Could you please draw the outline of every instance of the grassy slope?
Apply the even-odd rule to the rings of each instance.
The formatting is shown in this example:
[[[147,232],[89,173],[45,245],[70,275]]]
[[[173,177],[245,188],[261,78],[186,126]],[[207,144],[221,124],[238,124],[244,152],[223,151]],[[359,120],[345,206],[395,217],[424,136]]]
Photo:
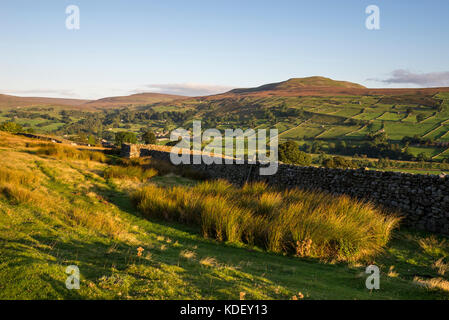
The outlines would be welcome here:
[[[427,235],[405,232],[398,233],[386,252],[374,261],[382,270],[380,291],[371,292],[364,287],[365,277],[363,266],[340,264],[325,264],[314,260],[289,257],[262,252],[254,248],[240,247],[204,239],[194,230],[184,226],[143,219],[130,202],[127,192],[140,185],[135,181],[105,181],[101,173],[107,165],[96,162],[60,160],[34,155],[35,148],[25,148],[25,139],[0,133],[0,166],[33,174],[40,182],[27,188],[34,189],[32,200],[17,205],[0,195],[0,299],[23,299],[93,299],[238,299],[240,291],[245,291],[248,299],[289,299],[300,291],[309,299],[424,299],[449,298],[449,293],[425,289],[412,282],[414,276],[437,277],[436,271],[429,267],[439,256],[448,254],[447,246],[437,245],[433,251],[425,251],[418,241]],[[65,268],[72,263],[79,266],[82,277],[81,290],[67,290],[64,284],[66,277]],[[153,182],[163,185],[194,183],[183,178],[170,176],[153,178]],[[386,274],[393,264],[398,275]],[[137,247],[144,248],[142,257],[137,256]],[[77,209],[81,209],[81,217],[72,216]],[[96,219],[89,219],[92,214]]]

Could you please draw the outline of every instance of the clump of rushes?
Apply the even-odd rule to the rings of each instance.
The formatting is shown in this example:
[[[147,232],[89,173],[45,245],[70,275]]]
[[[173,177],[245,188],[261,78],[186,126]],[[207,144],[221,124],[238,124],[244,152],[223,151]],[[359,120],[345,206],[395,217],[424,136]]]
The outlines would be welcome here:
[[[38,194],[32,194],[34,193],[26,188],[34,187],[39,181],[39,178],[31,172],[11,169],[7,168],[0,168],[0,196],[7,198],[12,204],[18,204],[36,201],[41,200]]]
[[[381,251],[389,240],[392,232],[398,226],[400,219],[395,215],[389,214],[376,207],[372,203],[353,199],[347,196],[337,196],[324,193],[294,189],[282,191],[276,190],[263,183],[246,184],[242,189],[221,180],[201,182],[193,187],[175,187],[167,188],[150,185],[139,189],[132,196],[138,208],[148,217],[180,222],[199,227],[204,237],[225,241],[255,245],[272,252],[293,254],[299,256],[341,261],[358,261],[370,258]]]

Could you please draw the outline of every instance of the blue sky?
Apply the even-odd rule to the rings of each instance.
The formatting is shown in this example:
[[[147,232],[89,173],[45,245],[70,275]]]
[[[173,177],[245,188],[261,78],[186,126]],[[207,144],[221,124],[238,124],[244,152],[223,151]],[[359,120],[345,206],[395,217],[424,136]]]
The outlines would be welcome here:
[[[153,1],[53,0],[5,0],[0,2],[0,93],[28,96],[43,96],[85,98],[97,98],[151,91],[196,95],[216,93],[236,87],[250,87],[291,78],[317,75],[360,83],[369,87],[406,87],[449,86],[449,0],[369,0],[316,1],[210,0]],[[380,8],[380,30],[368,30],[365,26],[365,8],[372,3]],[[65,25],[67,6],[74,4],[80,8],[80,30],[68,30]]]

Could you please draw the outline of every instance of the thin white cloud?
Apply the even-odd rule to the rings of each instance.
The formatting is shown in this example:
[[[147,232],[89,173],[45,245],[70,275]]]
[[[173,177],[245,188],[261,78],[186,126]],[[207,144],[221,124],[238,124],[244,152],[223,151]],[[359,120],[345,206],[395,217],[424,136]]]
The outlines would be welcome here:
[[[21,96],[36,97],[53,97],[64,98],[68,97],[73,98],[79,98],[78,94],[71,90],[61,89],[29,89],[25,90],[7,90],[4,92],[5,94]]]
[[[134,93],[151,92],[169,94],[191,96],[198,96],[209,95],[227,92],[233,88],[228,86],[214,85],[203,84],[193,83],[182,83],[174,84],[149,84],[142,87],[142,89],[138,89],[133,91]]]
[[[389,84],[412,84],[421,86],[426,87],[442,87],[449,86],[449,72],[441,72],[419,73],[414,73],[403,69],[393,70],[390,77],[386,79],[367,79],[369,80],[373,80]]]

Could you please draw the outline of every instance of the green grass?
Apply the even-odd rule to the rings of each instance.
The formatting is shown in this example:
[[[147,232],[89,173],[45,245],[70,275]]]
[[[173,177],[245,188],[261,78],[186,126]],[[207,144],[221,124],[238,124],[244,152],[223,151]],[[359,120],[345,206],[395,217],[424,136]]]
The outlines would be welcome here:
[[[401,140],[405,136],[412,137],[417,134],[421,136],[429,132],[434,129],[437,125],[430,123],[425,123],[421,122],[414,125],[411,125],[407,123],[386,121],[384,125],[385,125],[385,129],[390,139],[395,140]]]
[[[314,137],[318,135],[324,131],[324,128],[320,126],[322,125],[313,124],[309,124],[305,123],[298,126],[297,127],[290,130],[284,134],[280,134],[279,136],[285,139],[292,138],[299,139],[310,138]]]
[[[397,121],[399,121],[405,118],[407,115],[402,113],[398,113],[386,112],[381,116],[376,119],[377,120]]]
[[[326,130],[326,132],[322,133],[319,137],[319,138],[324,139],[335,139],[344,138],[345,135],[350,133],[358,129],[360,129],[360,127],[356,126],[334,126],[336,127],[331,127]]]
[[[289,299],[300,292],[308,299],[449,299],[449,294],[441,289],[418,286],[414,277],[429,279],[447,279],[447,274],[440,275],[441,261],[447,262],[449,248],[445,238],[403,230],[396,233],[383,252],[369,261],[381,267],[380,290],[369,291],[365,287],[365,265],[342,263],[323,263],[316,259],[295,257],[265,252],[247,245],[204,239],[196,229],[181,224],[154,219],[148,220],[133,206],[128,193],[141,185],[138,181],[115,179],[113,184],[102,176],[107,164],[90,160],[64,159],[31,153],[24,143],[29,140],[1,134],[0,156],[0,168],[10,171],[3,174],[4,180],[20,171],[15,184],[32,193],[35,201],[15,201],[0,195],[0,299],[238,299],[240,292],[246,292],[246,299]],[[68,265],[78,265],[81,275],[80,290],[68,290],[65,286],[67,275],[65,271]],[[150,180],[162,185],[193,185],[195,181],[171,175],[154,177]],[[392,265],[397,275],[389,272]]]
[[[372,120],[377,118],[383,114],[383,112],[381,111],[371,110],[369,110],[353,117],[354,119],[367,120]]]
[[[415,156],[419,155],[420,153],[424,153],[426,156],[431,157],[432,157],[439,154],[440,153],[445,150],[445,148],[427,147],[409,147],[408,149],[410,153],[414,155]]]

